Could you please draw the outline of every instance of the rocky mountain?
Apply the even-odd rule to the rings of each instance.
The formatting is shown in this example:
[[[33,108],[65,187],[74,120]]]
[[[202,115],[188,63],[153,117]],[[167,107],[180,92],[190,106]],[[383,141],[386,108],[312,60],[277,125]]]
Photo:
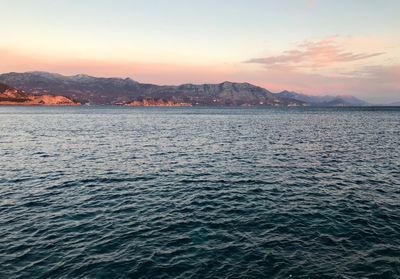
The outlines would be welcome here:
[[[107,104],[112,102],[129,101],[134,97],[135,93],[139,93],[142,87],[147,87],[144,85],[140,85],[136,82],[130,79],[97,78],[85,75],[77,75],[69,77],[57,74],[42,72],[28,72],[24,73],[9,73],[0,75],[0,81],[15,87],[19,88],[36,95],[54,93],[64,95],[83,102],[89,102],[95,104]]]
[[[47,94],[41,95],[36,95],[30,94],[18,89],[14,88],[0,82],[0,105],[80,105],[80,103],[72,100],[69,98],[63,96],[51,95]]]
[[[307,103],[312,106],[366,106],[370,104],[366,102],[353,96],[347,95],[330,96],[330,95],[321,96],[317,96],[307,95],[294,92],[284,91],[276,94],[282,97],[303,101]]]
[[[52,93],[61,94],[71,98],[76,99],[83,103],[98,104],[121,104],[129,102],[147,100],[163,100],[178,103],[187,103],[193,105],[260,106],[302,106],[307,104],[302,101],[284,97],[274,94],[263,88],[247,83],[241,83],[225,82],[218,84],[204,84],[200,85],[188,84],[176,86],[162,86],[140,83],[129,78],[124,79],[118,78],[101,78],[84,75],[66,76],[44,72],[27,72],[25,73],[8,73],[0,75],[0,81],[22,89],[35,95]]]

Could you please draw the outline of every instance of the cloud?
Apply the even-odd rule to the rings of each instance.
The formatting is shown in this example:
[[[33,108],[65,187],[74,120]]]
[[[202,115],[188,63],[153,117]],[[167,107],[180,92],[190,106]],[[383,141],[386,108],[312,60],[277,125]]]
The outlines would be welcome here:
[[[301,69],[305,70],[310,69],[315,69],[334,66],[336,64],[352,62],[366,59],[384,54],[384,52],[374,52],[370,53],[360,52],[353,52],[345,50],[345,47],[339,43],[336,36],[330,37],[317,41],[306,41],[296,46],[296,48],[284,51],[282,54],[260,58],[253,58],[244,62],[247,63],[252,63],[261,64],[267,67],[278,67],[294,69]]]
[[[392,65],[379,65],[365,66],[360,68],[355,71],[348,73],[349,76],[356,77],[362,77],[379,81],[380,82],[392,82],[397,84],[399,89],[400,89],[400,65],[398,64],[394,64]]]

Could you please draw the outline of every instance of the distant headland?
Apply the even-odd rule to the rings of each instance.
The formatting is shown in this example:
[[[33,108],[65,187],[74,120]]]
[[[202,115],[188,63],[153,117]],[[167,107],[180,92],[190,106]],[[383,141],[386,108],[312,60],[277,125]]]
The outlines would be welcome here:
[[[76,105],[80,105],[80,103],[69,98],[64,96],[47,94],[37,95],[30,94],[18,89],[14,88],[0,82],[0,105],[69,105],[67,106]]]

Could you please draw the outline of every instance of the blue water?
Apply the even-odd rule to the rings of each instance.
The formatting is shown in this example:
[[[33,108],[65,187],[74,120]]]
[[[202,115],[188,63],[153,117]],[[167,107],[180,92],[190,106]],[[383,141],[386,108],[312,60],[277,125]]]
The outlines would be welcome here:
[[[0,107],[0,278],[400,278],[400,109],[346,108],[339,109],[205,108],[21,107]]]

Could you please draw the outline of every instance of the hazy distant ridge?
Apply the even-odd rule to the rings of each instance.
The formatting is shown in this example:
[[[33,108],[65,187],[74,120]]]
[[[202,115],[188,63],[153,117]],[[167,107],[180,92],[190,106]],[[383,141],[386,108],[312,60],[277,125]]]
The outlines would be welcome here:
[[[364,101],[353,96],[347,95],[343,95],[333,96],[329,95],[321,96],[315,96],[298,93],[294,92],[284,91],[276,94],[280,95],[279,96],[298,100],[302,101],[314,106],[366,106],[371,104]]]

